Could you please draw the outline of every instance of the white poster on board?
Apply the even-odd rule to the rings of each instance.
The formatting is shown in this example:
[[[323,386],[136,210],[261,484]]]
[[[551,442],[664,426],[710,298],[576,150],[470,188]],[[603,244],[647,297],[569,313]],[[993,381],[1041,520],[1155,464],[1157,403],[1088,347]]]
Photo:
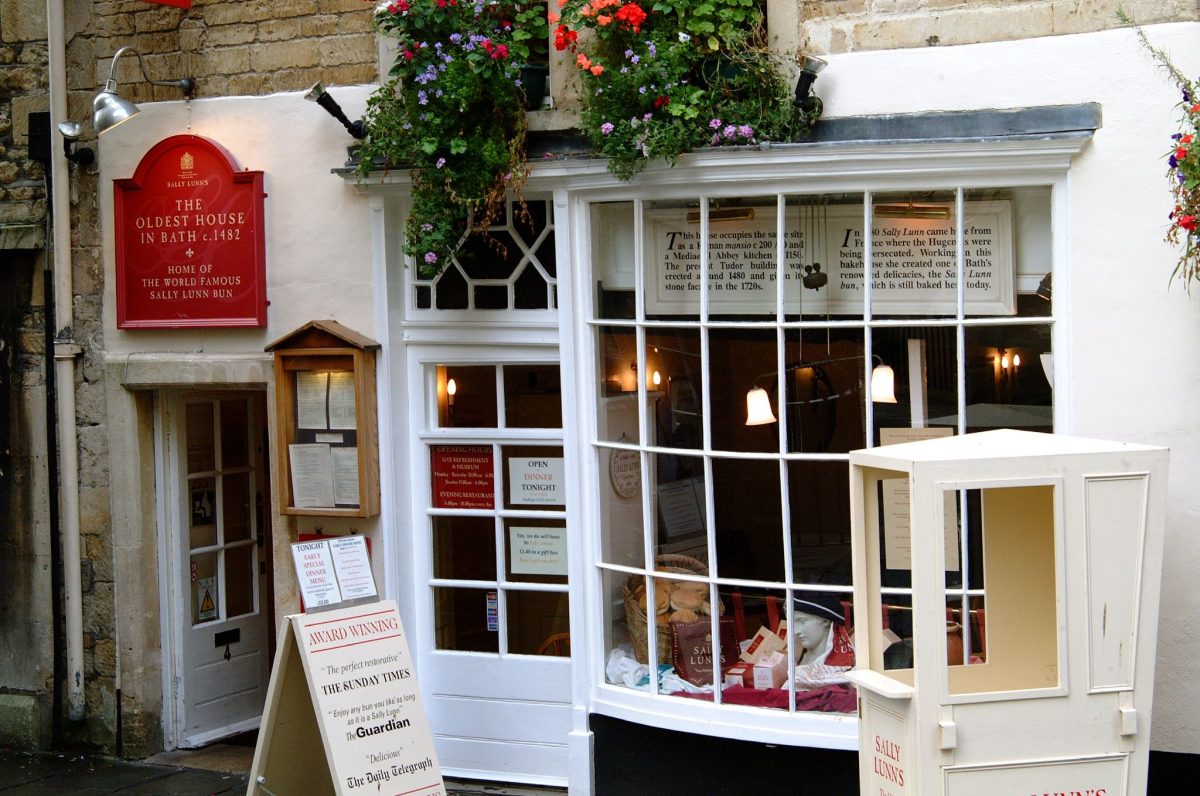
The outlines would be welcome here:
[[[408,646],[395,602],[386,601],[317,614],[291,616],[313,705],[337,793],[379,793],[430,796],[445,794],[431,732],[423,706]]]
[[[508,471],[509,503],[515,505],[565,505],[565,466],[563,457],[513,457],[508,460]]]
[[[783,230],[784,304],[786,312],[859,315],[865,310],[865,240],[862,204],[788,208]],[[933,203],[922,208],[946,215],[941,218],[874,217],[872,224],[872,310],[878,314],[954,314],[957,310],[958,280],[958,224],[952,203]],[[776,310],[779,248],[775,206],[755,207],[753,219],[710,221],[707,245],[709,311],[715,314],[774,314]],[[963,221],[964,299],[968,315],[1014,315],[1016,310],[1011,203],[1005,200],[966,202]],[[655,210],[647,213],[645,282],[647,314],[694,314],[699,312],[701,256],[704,247],[698,223],[687,221],[687,210]],[[823,279],[812,280],[814,267]]]
[[[567,576],[567,532],[565,527],[509,527],[509,545],[512,574]]]

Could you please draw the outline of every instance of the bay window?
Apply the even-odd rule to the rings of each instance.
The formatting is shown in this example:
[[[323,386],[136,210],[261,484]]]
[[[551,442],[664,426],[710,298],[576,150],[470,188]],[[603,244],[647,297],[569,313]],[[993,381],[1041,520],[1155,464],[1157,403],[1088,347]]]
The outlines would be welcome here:
[[[819,734],[812,716],[843,717],[855,711],[854,693],[838,672],[852,661],[852,584],[847,454],[854,449],[1001,427],[1053,432],[1052,185],[893,188],[884,191],[797,193],[784,191],[702,196],[682,194],[586,204],[592,288],[584,311],[590,338],[594,421],[584,433],[590,443],[605,672],[599,703],[632,706],[649,699],[669,714],[676,700],[730,716],[730,724],[753,724],[756,710]],[[961,666],[985,662],[986,623],[974,619],[986,603],[980,568],[972,560],[972,502],[964,497],[954,511],[959,532],[947,561],[948,621],[959,626]],[[894,668],[908,665],[911,566],[907,551],[885,539],[881,551]],[[737,669],[761,637],[774,636],[784,663]],[[801,629],[816,614],[827,633]],[[817,658],[825,668],[813,671],[796,665]]]

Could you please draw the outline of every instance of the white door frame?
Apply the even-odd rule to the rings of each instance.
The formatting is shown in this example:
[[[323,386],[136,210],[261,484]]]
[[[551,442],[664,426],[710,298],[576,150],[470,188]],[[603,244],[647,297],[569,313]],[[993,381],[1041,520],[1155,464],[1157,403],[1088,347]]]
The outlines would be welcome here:
[[[180,566],[182,557],[180,529],[169,515],[180,499],[179,489],[180,475],[176,456],[171,455],[166,443],[168,433],[177,436],[183,420],[172,418],[172,412],[183,408],[185,392],[262,394],[262,412],[268,412],[268,393],[259,386],[252,385],[222,389],[197,385],[193,391],[180,386],[155,391],[153,419],[155,491],[155,519],[157,528],[160,620],[162,631],[162,672],[163,694],[162,709],[163,745],[166,750],[197,747],[224,737],[255,729],[260,725],[261,715],[209,732],[184,737],[185,700],[183,687],[186,617],[191,614],[187,602],[191,594],[180,588],[184,575]],[[259,509],[264,520],[257,532],[271,538],[270,497],[264,490]],[[266,623],[273,596],[266,593],[265,582],[259,584],[258,609]],[[264,655],[268,650],[275,630],[267,623],[264,640]],[[261,459],[257,464],[260,480],[269,462]],[[265,425],[268,419],[265,414],[258,420]],[[263,679],[264,694],[268,683]]]

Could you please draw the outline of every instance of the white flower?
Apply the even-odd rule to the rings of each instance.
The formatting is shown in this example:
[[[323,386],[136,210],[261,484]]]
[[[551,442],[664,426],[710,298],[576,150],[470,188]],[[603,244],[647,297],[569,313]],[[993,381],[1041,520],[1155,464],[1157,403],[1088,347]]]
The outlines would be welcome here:
[[[682,31],[681,30],[678,34],[679,41],[683,43],[690,41],[690,35]]]

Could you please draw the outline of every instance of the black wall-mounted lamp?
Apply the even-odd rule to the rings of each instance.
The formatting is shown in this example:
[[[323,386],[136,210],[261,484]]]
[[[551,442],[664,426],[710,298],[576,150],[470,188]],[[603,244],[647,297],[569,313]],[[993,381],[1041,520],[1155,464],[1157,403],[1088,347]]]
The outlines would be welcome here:
[[[342,110],[338,104],[326,90],[321,82],[316,82],[305,95],[305,99],[316,103],[341,123],[354,138],[360,140],[365,139],[367,135],[365,126],[361,120],[351,121]]]
[[[801,71],[795,90],[794,105],[804,113],[820,113],[822,106],[821,99],[810,93],[818,74],[827,66],[827,62],[814,56],[805,55],[800,58]]]
[[[142,56],[136,49],[127,46],[117,50],[112,59],[109,77],[104,88],[93,100],[93,126],[99,135],[140,113],[140,109],[133,103],[120,97],[117,93],[116,69],[118,58],[127,51],[137,55],[143,78],[152,85],[169,86],[180,89],[189,100],[193,96],[195,89],[195,81],[188,77],[169,80],[154,80],[149,78]]]
[[[63,139],[64,153],[68,161],[80,166],[87,166],[95,162],[95,152],[90,148],[77,146],[82,133],[82,126],[77,122],[68,120],[58,124],[57,127]]]

